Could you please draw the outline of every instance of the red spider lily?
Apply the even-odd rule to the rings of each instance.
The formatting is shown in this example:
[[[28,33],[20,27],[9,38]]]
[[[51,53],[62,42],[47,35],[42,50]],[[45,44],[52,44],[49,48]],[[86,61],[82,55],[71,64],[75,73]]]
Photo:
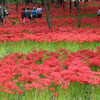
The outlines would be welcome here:
[[[19,4],[18,8],[19,10],[17,13],[15,9],[15,4],[13,4],[7,7],[11,10],[10,11],[9,20],[5,20],[5,22],[3,28],[0,28],[0,42],[5,41],[3,42],[12,41],[10,42],[16,41],[27,40],[43,42],[46,41],[51,42],[67,41],[87,42],[96,42],[94,41],[100,42],[100,37],[99,35],[100,29],[96,29],[97,28],[99,28],[100,27],[100,23],[97,19],[93,17],[89,18],[81,18],[81,25],[82,27],[88,25],[90,26],[83,29],[79,29],[71,27],[68,26],[77,26],[77,22],[77,18],[74,18],[70,17],[69,11],[69,7],[67,5],[66,7],[64,12],[58,4],[59,8],[55,8],[55,5],[51,5],[54,7],[50,8],[50,16],[53,17],[58,17],[57,19],[53,18],[51,18],[51,22],[53,26],[54,25],[52,30],[49,30],[47,24],[45,16],[46,16],[46,12],[44,10],[43,14],[43,18],[45,18],[40,20],[36,19],[35,21],[31,21],[26,18],[26,22],[22,22],[20,14],[21,14],[21,9],[23,8],[23,4]],[[95,2],[91,1],[93,2],[88,2],[87,5],[86,9],[88,9],[87,13],[82,6],[83,5],[84,5],[81,1],[80,3],[80,7],[81,15],[90,14],[95,14],[98,10],[99,7],[98,7],[100,3],[99,2]],[[72,7],[72,11],[71,15],[77,15],[77,12],[75,7]],[[92,7],[88,6],[91,4],[94,3],[98,5],[97,7]],[[27,7],[33,8],[33,5],[27,5]],[[95,29],[90,29],[89,27],[94,27]],[[62,18],[58,16],[63,16],[63,18]],[[68,16],[69,17],[64,17],[64,16]],[[15,23],[15,25],[12,24]],[[75,31],[76,29],[78,30],[76,31]]]
[[[27,99],[28,100],[30,100],[29,96]]]
[[[18,90],[18,94],[22,94],[24,92],[22,90]]]
[[[54,88],[49,88],[50,91],[54,91]]]
[[[90,69],[92,65],[95,65],[99,67],[99,58],[100,52],[95,52],[88,50],[82,50],[78,51],[75,53],[72,52],[68,53],[68,50],[60,49],[59,51],[55,53],[53,52],[48,53],[50,52],[44,51],[42,50],[38,52],[35,50],[33,50],[33,53],[28,53],[28,55],[16,53],[7,55],[0,60],[0,87],[1,87],[0,91],[3,91],[9,93],[14,93],[18,92],[20,94],[23,92],[20,87],[20,85],[22,86],[22,89],[30,90],[35,88],[40,89],[45,89],[48,87],[50,87],[50,90],[53,90],[50,86],[51,84],[52,83],[57,86],[59,85],[60,86],[64,89],[68,89],[68,84],[69,86],[71,82],[79,82],[82,84],[86,83],[93,84],[97,85],[100,84],[100,77],[99,79],[100,72],[91,71],[91,69]],[[37,64],[36,61],[41,61],[40,60],[40,59],[45,53],[48,57],[38,65]],[[34,58],[35,56],[37,59],[35,62]],[[66,57],[64,59],[60,59],[64,57],[62,56]],[[88,64],[85,63],[87,62]],[[21,84],[19,85],[17,84]]]
[[[53,96],[58,96],[58,93],[54,92],[56,93],[53,93]]]
[[[63,93],[66,93],[66,91],[63,91]]]

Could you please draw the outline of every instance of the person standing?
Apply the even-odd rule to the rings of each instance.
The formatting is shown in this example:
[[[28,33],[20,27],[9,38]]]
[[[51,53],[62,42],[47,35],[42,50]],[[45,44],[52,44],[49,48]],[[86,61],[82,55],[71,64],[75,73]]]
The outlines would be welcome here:
[[[41,18],[42,17],[42,13],[43,9],[39,6],[41,5],[39,5],[36,11],[38,12],[36,14],[37,18]]]
[[[0,7],[0,21],[1,19],[1,5]]]
[[[4,9],[3,7],[3,15],[5,19],[8,19],[8,13],[7,9],[8,7],[6,5]],[[0,20],[1,18],[1,5],[0,7]]]
[[[97,19],[98,21],[98,17],[100,16],[100,7],[97,14]]]
[[[78,2],[75,0],[74,1],[74,6],[77,7],[77,2],[79,5],[79,0]]]
[[[8,7],[6,5],[4,10],[5,14],[4,16],[6,18],[4,19],[8,19],[8,10],[7,12]]]
[[[25,10],[26,17],[29,17],[27,18],[31,20],[31,15],[30,8],[27,8],[27,10]]]
[[[36,12],[37,12],[35,7],[34,6],[32,13],[32,18],[36,18]]]
[[[74,4],[75,8],[77,5],[76,4],[76,0],[74,0]]]
[[[25,21],[26,16],[25,12],[25,8],[23,8],[21,13],[22,21],[26,22]]]

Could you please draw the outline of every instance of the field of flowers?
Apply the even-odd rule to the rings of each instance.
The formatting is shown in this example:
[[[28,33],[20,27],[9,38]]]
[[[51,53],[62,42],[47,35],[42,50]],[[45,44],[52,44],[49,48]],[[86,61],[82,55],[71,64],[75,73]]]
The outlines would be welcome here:
[[[86,7],[84,7],[84,3],[80,1],[81,24],[81,28],[78,29],[77,25],[78,23],[77,15],[77,11],[75,7],[74,7],[72,2],[72,10],[70,11],[69,7],[68,2],[65,2],[65,9],[64,11],[62,5],[57,5],[55,1],[54,5],[50,3],[49,9],[51,20],[53,30],[49,30],[48,25],[46,21],[46,14],[45,9],[43,12],[43,16],[41,20],[37,19],[31,21],[26,18],[26,22],[22,22],[21,17],[21,11],[25,4],[19,4],[18,8],[18,12],[14,9],[16,8],[15,4],[6,4],[10,13],[8,20],[4,20],[4,26],[0,28],[0,100],[99,100],[100,98],[100,17],[97,21],[96,15],[100,5],[99,1],[86,2]],[[24,8],[30,7],[32,12],[33,4],[27,4]],[[36,8],[37,6],[40,4],[36,4]],[[42,6],[43,9],[45,8]]]

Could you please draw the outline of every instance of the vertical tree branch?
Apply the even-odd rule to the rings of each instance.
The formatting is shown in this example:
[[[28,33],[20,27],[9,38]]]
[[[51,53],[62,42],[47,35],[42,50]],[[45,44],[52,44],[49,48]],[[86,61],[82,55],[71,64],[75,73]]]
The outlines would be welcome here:
[[[70,1],[70,14],[71,12],[72,5],[71,0]]]
[[[5,6],[5,0],[3,0],[3,6]]]
[[[80,28],[81,24],[81,20],[80,13],[79,4],[78,0],[76,0],[76,6],[78,14],[78,28]]]
[[[24,0],[24,9],[26,5],[26,1]]]
[[[36,0],[34,0],[34,7],[36,4]]]
[[[84,0],[84,9],[86,13],[86,0]]]
[[[48,12],[49,10],[49,4],[47,0],[46,5],[47,3]]]
[[[1,0],[1,27],[3,27],[4,13],[3,4],[4,3],[3,0]]]
[[[18,0],[16,0],[16,11],[18,11]]]
[[[42,6],[44,6],[44,0],[41,0]]]
[[[50,17],[47,5],[45,0],[43,0],[44,6],[46,11],[47,17],[47,21],[49,29],[52,29],[50,18]]]
[[[52,4],[54,4],[54,0],[52,0]]]
[[[62,0],[63,6],[63,10],[65,10],[65,4],[64,0]]]

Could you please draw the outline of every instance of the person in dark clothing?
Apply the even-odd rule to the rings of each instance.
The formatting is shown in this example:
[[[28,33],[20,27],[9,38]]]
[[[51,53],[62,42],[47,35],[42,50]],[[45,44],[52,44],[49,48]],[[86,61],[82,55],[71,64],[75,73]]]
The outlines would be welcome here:
[[[9,14],[7,10],[8,8],[8,6],[5,6],[4,13],[5,11],[5,19],[8,19],[8,16]]]
[[[30,8],[27,8],[27,10],[25,10],[26,17],[29,17],[27,18],[31,20],[31,15]]]
[[[78,1],[74,0],[74,6],[77,7],[77,2]],[[78,2],[79,4],[79,1]]]
[[[23,8],[21,13],[22,21],[25,21],[26,16],[25,12],[25,8]]]
[[[8,18],[8,13],[7,9],[4,8],[3,11],[3,16],[4,18]],[[1,18],[1,5],[0,7],[0,20]]]
[[[76,0],[74,0],[74,5],[76,8]]]

